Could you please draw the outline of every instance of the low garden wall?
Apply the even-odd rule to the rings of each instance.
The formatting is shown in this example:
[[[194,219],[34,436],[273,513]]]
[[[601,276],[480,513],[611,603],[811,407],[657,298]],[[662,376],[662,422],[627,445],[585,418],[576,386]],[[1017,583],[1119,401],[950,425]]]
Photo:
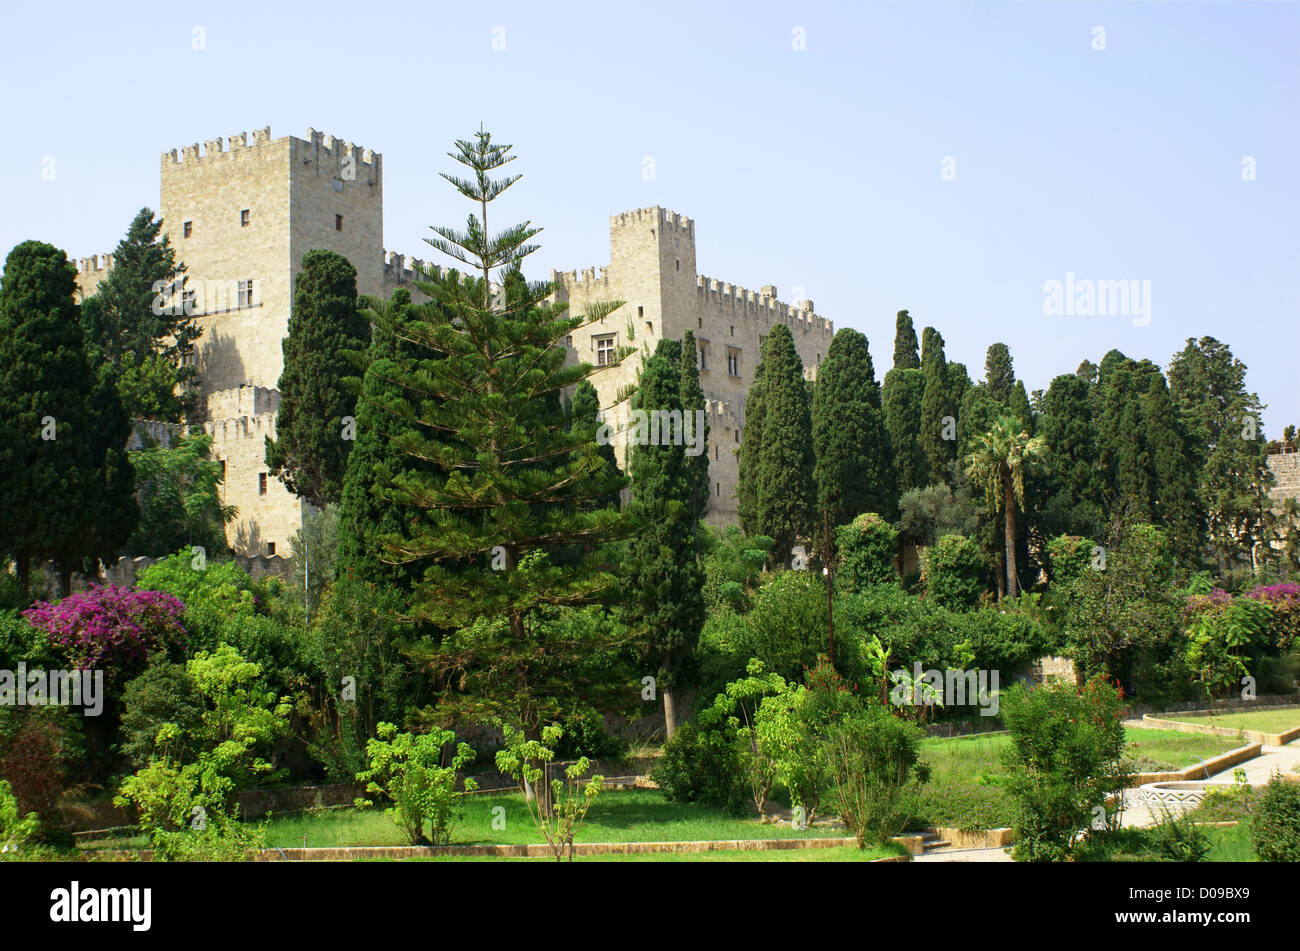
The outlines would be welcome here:
[[[1156,729],[1168,730],[1177,732],[1232,737],[1241,736],[1253,743],[1272,746],[1281,746],[1300,738],[1300,726],[1276,734],[1253,730],[1214,726],[1209,724],[1200,724],[1156,718],[1147,713],[1141,721],[1143,725]],[[1300,722],[1300,710],[1297,710],[1297,722]],[[1208,713],[1214,711],[1202,711]]]
[[[1135,773],[1129,778],[1127,789],[1152,783],[1185,781],[1196,779],[1203,779],[1261,755],[1263,746],[1257,742],[1224,753],[1189,767],[1175,771],[1144,773]],[[1237,735],[1230,731],[1229,735]]]

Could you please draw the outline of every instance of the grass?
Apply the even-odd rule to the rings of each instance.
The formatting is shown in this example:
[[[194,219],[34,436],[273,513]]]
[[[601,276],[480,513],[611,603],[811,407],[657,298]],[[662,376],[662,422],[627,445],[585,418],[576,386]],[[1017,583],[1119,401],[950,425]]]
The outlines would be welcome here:
[[[1154,844],[1151,828],[1126,828],[1081,848],[1076,859],[1082,862],[1165,862],[1170,861],[1161,855]],[[1210,849],[1202,862],[1254,862],[1258,860],[1250,840],[1250,824],[1245,822],[1229,827],[1202,827],[1201,831],[1209,842]]]
[[[802,838],[848,834],[819,823],[806,831],[793,828],[788,822],[776,823],[730,816],[722,810],[697,804],[670,803],[656,790],[605,790],[589,810],[577,840],[583,842],[611,842]],[[409,845],[395,823],[379,808],[360,810],[346,808],[272,818],[266,824],[265,845],[271,847],[338,847]],[[453,829],[452,844],[470,845],[543,843],[522,796],[514,791],[464,796],[459,805],[464,818]],[[143,835],[95,841],[94,848],[148,848]]]
[[[999,733],[963,737],[926,739],[922,743],[922,760],[931,766],[931,778],[921,795],[921,815],[914,828],[930,825],[954,827],[964,830],[985,829],[1010,826],[1013,816],[1013,801],[998,784],[999,778],[1008,774],[1001,755],[1010,745],[1010,734]],[[1138,728],[1126,728],[1125,735],[1129,745],[1129,767],[1135,771],[1170,771],[1193,765],[1241,745],[1235,738]]]
[[[1250,730],[1276,734],[1300,726],[1300,709],[1270,709],[1238,713],[1201,715],[1185,715],[1177,718],[1178,722],[1229,728],[1235,730]]]

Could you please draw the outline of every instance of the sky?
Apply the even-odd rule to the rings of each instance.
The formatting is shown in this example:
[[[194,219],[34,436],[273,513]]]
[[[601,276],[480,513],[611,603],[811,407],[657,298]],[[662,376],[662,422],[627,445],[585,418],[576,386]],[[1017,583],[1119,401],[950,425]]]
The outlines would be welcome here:
[[[386,248],[437,262],[428,226],[462,223],[470,209],[437,174],[457,168],[445,153],[482,124],[515,149],[520,180],[495,207],[498,221],[530,220],[544,229],[529,274],[608,264],[608,220],[616,212],[657,204],[696,220],[698,273],[753,289],[773,283],[784,301],[800,288],[825,318],[868,335],[878,378],[890,367],[895,312],[942,332],[948,356],[982,379],[986,346],[1003,340],[1030,391],[1113,349],[1166,366],[1188,337],[1215,336],[1248,366],[1247,386],[1263,398],[1266,437],[1300,420],[1300,3],[1293,2],[1091,3],[932,2],[462,3],[26,3],[7,0],[0,13],[9,42],[0,64],[0,87],[10,145],[0,152],[0,254],[28,237],[45,240],[76,258],[112,251],[140,206],[158,207],[160,152],[269,125],[275,138],[313,127],[384,154]],[[1135,282],[1127,310],[1103,293],[1091,311],[1079,290],[1100,281]],[[1070,306],[1053,307],[1052,281],[1071,287]]]

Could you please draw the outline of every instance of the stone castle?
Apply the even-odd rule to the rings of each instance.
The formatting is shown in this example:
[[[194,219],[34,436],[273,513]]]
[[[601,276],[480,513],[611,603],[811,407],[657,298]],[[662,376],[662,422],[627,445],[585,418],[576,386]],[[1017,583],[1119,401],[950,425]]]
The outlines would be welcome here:
[[[275,435],[283,338],[287,331],[295,279],[304,253],[317,248],[340,252],[355,266],[359,293],[387,299],[397,287],[419,280],[432,264],[384,250],[382,155],[320,132],[272,139],[268,127],[224,141],[220,138],[162,153],[159,212],[165,232],[187,270],[186,300],[203,332],[195,353],[206,432],[213,436],[212,453],[224,469],[223,501],[240,512],[227,529],[230,545],[242,556],[287,556],[306,507],[269,473],[264,461],[264,437]],[[573,358],[604,367],[608,354],[625,345],[649,354],[661,338],[679,339],[689,328],[700,343],[701,379],[709,412],[711,503],[707,519],[716,525],[736,522],[737,450],[743,434],[745,397],[756,366],[761,341],[777,321],[789,327],[809,378],[813,378],[833,336],[833,323],[817,315],[810,300],[782,303],[770,284],[756,292],[697,274],[694,221],[655,205],[610,217],[610,265],[551,274],[556,297],[579,315],[590,301],[622,300],[626,303],[599,323],[581,328],[566,341]],[[626,465],[629,407],[617,397],[635,382],[641,360],[635,355],[592,376],[606,419],[621,431],[615,442],[620,465]],[[84,300],[112,268],[111,254],[78,261],[78,294]],[[414,301],[424,298],[411,286]]]

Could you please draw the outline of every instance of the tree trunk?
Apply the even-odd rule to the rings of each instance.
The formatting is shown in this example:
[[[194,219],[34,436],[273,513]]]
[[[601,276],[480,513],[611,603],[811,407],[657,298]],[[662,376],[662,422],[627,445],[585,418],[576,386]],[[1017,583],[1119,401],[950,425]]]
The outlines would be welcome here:
[[[662,690],[666,740],[671,740],[677,728],[677,715],[675,699],[672,687],[666,687]]]
[[[1015,510],[1015,498],[1010,473],[1006,473],[1004,484],[1004,504],[1006,509],[1005,528],[1005,552],[1007,581],[1006,588],[1008,597],[1014,599],[1018,594],[1015,549],[1015,535],[1016,531]]]

